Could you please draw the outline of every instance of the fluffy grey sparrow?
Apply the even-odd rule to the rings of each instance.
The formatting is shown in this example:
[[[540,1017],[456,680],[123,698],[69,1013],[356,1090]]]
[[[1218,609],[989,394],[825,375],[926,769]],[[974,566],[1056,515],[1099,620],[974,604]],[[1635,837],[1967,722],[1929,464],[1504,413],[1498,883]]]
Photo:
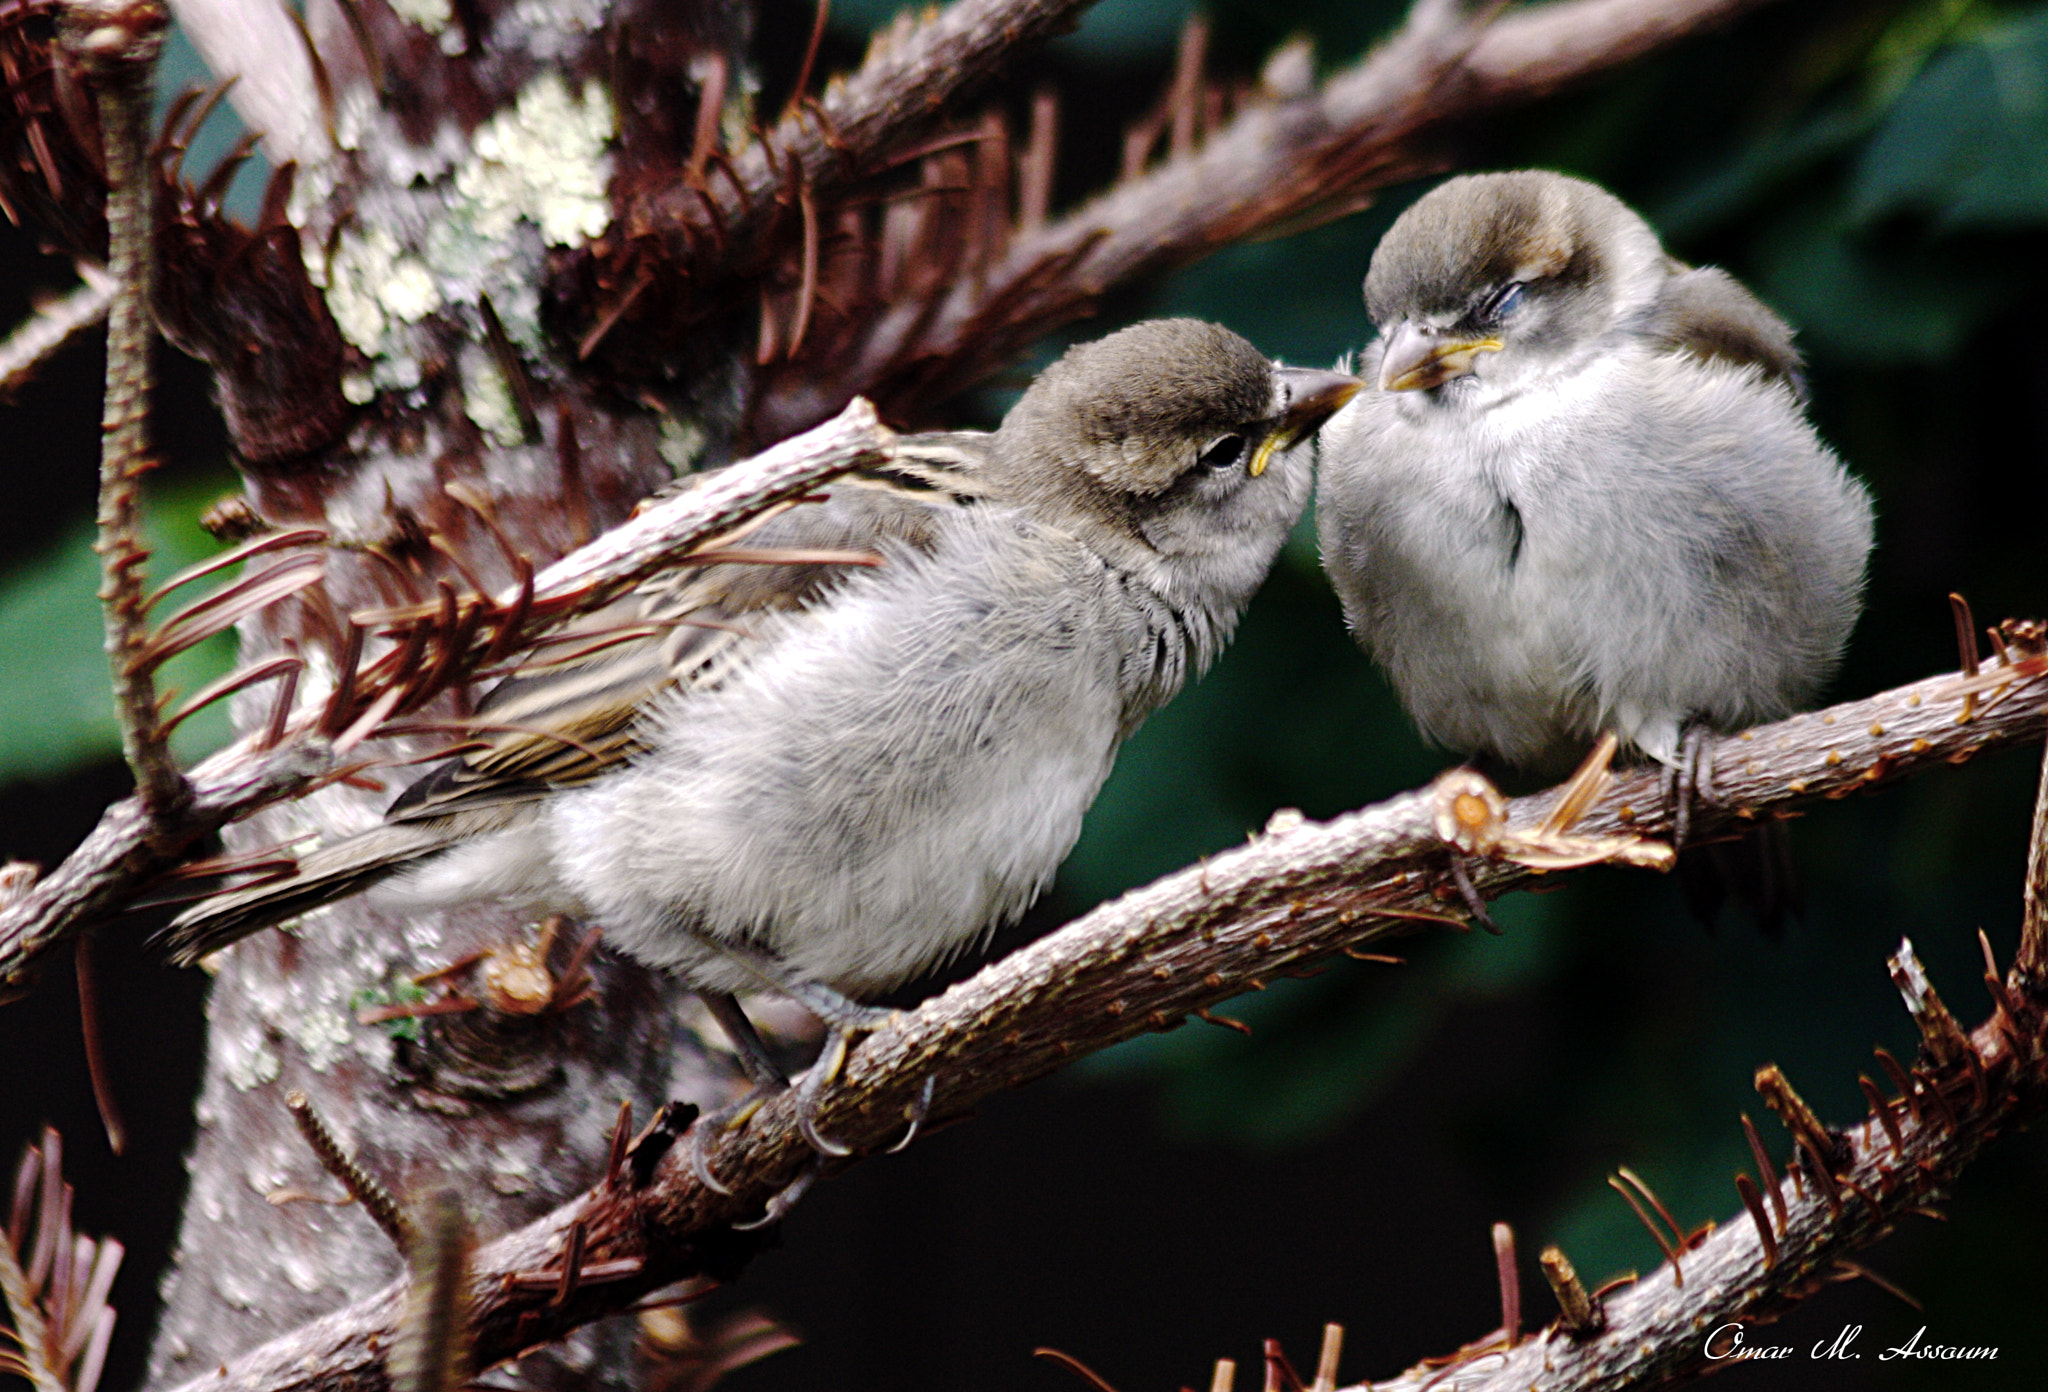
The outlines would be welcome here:
[[[176,955],[188,960],[262,927],[365,888],[390,905],[442,905],[486,896],[585,918],[627,955],[677,973],[747,1034],[731,994],[774,984],[849,1029],[872,1021],[844,999],[897,986],[1019,915],[1052,879],[1124,738],[1217,654],[1305,503],[1310,488],[1308,452],[1289,453],[1358,387],[1344,374],[1279,368],[1236,334],[1195,320],[1148,321],[1071,351],[1041,374],[995,432],[903,437],[891,462],[841,479],[748,535],[752,547],[872,551],[874,567],[725,565],[677,572],[598,616],[598,626],[647,633],[574,662],[536,665],[493,690],[478,708],[491,745],[443,765],[399,796],[382,825],[302,856],[292,879],[223,893],[185,913],[172,928]]]
[[[1397,220],[1376,249],[1365,282],[1366,307],[1381,336],[1362,357],[1367,386],[1322,432],[1318,508],[1323,557],[1355,636],[1385,669],[1412,716],[1434,740],[1522,767],[1553,769],[1582,755],[1601,730],[1674,767],[1688,727],[1728,729],[1784,715],[1811,699],[1836,663],[1857,615],[1872,526],[1870,500],[1805,420],[1800,365],[1788,326],[1725,272],[1675,262],[1642,219],[1602,188],[1549,171],[1456,177],[1430,192]]]
[[[1323,430],[1319,517],[1325,562],[1357,638],[1383,664],[1417,722],[1440,742],[1529,766],[1574,759],[1607,727],[1655,759],[1672,761],[1688,721],[1726,728],[1784,715],[1810,698],[1835,665],[1857,613],[1871,530],[1870,501],[1804,419],[1798,361],[1788,327],[1726,273],[1672,261],[1644,221],[1602,189],[1552,172],[1533,171],[1454,178],[1409,208],[1378,246],[1365,282],[1367,308],[1381,335],[1361,364],[1372,384]]]

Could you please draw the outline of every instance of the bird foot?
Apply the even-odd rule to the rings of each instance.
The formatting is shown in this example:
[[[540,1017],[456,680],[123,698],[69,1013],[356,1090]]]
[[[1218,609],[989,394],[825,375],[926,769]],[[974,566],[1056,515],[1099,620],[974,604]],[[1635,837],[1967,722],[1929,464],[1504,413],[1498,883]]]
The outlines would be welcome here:
[[[752,1231],[778,1222],[790,1212],[823,1172],[824,1156],[814,1156],[793,1181],[768,1200],[760,1217],[731,1225],[737,1231]]]
[[[688,1161],[693,1174],[704,1187],[719,1195],[729,1197],[734,1192],[718,1179],[711,1166],[711,1150],[718,1139],[743,1127],[764,1104],[786,1089],[788,1084],[784,1082],[778,1085],[758,1085],[736,1102],[726,1107],[700,1115],[690,1129],[686,1139]]]
[[[1452,881],[1472,922],[1489,933],[1498,936],[1504,935],[1504,931],[1491,916],[1485,900],[1478,892],[1468,865],[1475,858],[1453,849],[1450,859]]]
[[[899,1153],[907,1148],[918,1134],[929,1114],[935,1091],[935,1076],[927,1076],[922,1087],[918,1100],[912,1104],[907,1116],[907,1128],[902,1138],[887,1148],[884,1153],[891,1154]]]
[[[1696,802],[1714,805],[1712,745],[1715,733],[1701,721],[1687,723],[1681,734],[1675,759],[1665,769],[1663,792],[1673,829],[1672,838],[1674,849],[1682,850],[1689,844],[1693,809]]]

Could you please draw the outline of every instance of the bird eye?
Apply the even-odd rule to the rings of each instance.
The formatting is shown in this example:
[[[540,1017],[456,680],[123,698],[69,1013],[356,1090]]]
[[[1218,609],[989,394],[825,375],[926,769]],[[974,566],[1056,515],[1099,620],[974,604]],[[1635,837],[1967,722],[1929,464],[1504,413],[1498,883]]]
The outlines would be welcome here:
[[[1484,316],[1489,320],[1497,322],[1505,318],[1516,310],[1522,302],[1525,286],[1520,282],[1510,282],[1494,294],[1485,305]]]
[[[1247,441],[1242,434],[1233,433],[1220,436],[1203,448],[1198,455],[1198,463],[1209,470],[1219,471],[1230,468],[1242,459]]]

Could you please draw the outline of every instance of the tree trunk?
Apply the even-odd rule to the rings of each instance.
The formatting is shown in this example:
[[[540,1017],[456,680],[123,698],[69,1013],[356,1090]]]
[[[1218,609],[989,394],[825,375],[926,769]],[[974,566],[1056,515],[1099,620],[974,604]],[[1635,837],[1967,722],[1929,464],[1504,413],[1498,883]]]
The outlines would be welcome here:
[[[167,305],[166,323],[221,370],[221,397],[245,463],[250,508],[263,527],[317,527],[329,537],[324,593],[274,607],[243,627],[245,662],[296,652],[307,664],[295,697],[300,710],[326,701],[345,662],[342,617],[435,596],[438,581],[500,589],[515,578],[505,545],[541,565],[622,519],[633,503],[681,471],[723,457],[736,418],[735,335],[706,324],[693,353],[652,365],[638,397],[593,386],[542,321],[548,262],[610,223],[609,181],[686,159],[696,125],[694,72],[736,71],[752,24],[748,6],[722,1],[459,3],[361,7],[354,26],[338,5],[313,5],[308,23],[331,85],[334,152],[305,151],[288,210],[274,198],[257,237],[297,246],[309,293],[260,304],[269,343],[299,346],[299,366],[286,372],[224,352],[209,317],[240,307]],[[401,1256],[360,1206],[328,1206],[341,1193],[296,1128],[285,1098],[300,1091],[358,1164],[412,1211],[434,1190],[453,1190],[480,1239],[537,1218],[601,1175],[622,1101],[643,1118],[672,1096],[723,1101],[730,1074],[704,1057],[673,980],[599,955],[589,1000],[530,1012],[486,989],[481,962],[419,992],[414,975],[540,941],[537,925],[488,904],[397,919],[348,900],[219,955],[209,1008],[210,1045],[183,1227],[152,1363],[152,1378],[177,1382],[390,1281]],[[413,771],[399,766],[271,810],[228,831],[231,853],[340,834],[375,820]],[[635,1382],[629,1323],[614,1319],[519,1365],[522,1385],[620,1388]],[[478,1003],[462,1013],[362,1024],[368,1004],[447,991]],[[272,686],[238,698],[237,729],[259,729],[271,718]],[[551,966],[565,968],[581,928],[552,942]],[[448,740],[423,734],[405,752],[422,753]]]

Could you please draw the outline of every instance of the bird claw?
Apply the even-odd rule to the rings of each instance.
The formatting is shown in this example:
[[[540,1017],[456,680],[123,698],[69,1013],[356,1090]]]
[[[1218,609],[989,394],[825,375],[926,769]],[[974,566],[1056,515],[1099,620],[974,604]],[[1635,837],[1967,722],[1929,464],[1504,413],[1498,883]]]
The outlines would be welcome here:
[[[1450,858],[1451,877],[1472,922],[1489,933],[1498,936],[1504,935],[1504,931],[1490,915],[1485,899],[1479,894],[1468,868],[1468,856],[1454,849]]]
[[[721,1196],[729,1197],[734,1193],[717,1178],[711,1167],[710,1156],[714,1137],[739,1129],[768,1101],[787,1088],[787,1083],[757,1086],[736,1102],[726,1107],[700,1115],[690,1129],[687,1138],[687,1153],[692,1173],[704,1187]]]
[[[839,1076],[857,1031],[841,1025],[834,1029],[819,1057],[797,1086],[798,1127],[803,1137],[819,1155],[838,1158],[850,1155],[852,1149],[825,1136],[818,1128],[817,1117],[824,1093]]]
[[[814,1157],[790,1184],[771,1197],[764,1206],[763,1214],[758,1218],[732,1224],[735,1231],[753,1231],[778,1222],[792,1210],[820,1175],[823,1167],[823,1157]]]
[[[1696,801],[1712,804],[1715,800],[1713,789],[1712,731],[1703,723],[1695,721],[1687,725],[1681,735],[1676,760],[1665,770],[1664,789],[1667,807],[1671,809],[1673,848],[1683,850],[1689,842],[1693,808]]]
[[[885,1154],[896,1154],[906,1149],[916,1137],[928,1116],[934,1095],[936,1076],[932,1075],[925,1078],[918,1100],[911,1107],[906,1131],[902,1138],[885,1150]]]

